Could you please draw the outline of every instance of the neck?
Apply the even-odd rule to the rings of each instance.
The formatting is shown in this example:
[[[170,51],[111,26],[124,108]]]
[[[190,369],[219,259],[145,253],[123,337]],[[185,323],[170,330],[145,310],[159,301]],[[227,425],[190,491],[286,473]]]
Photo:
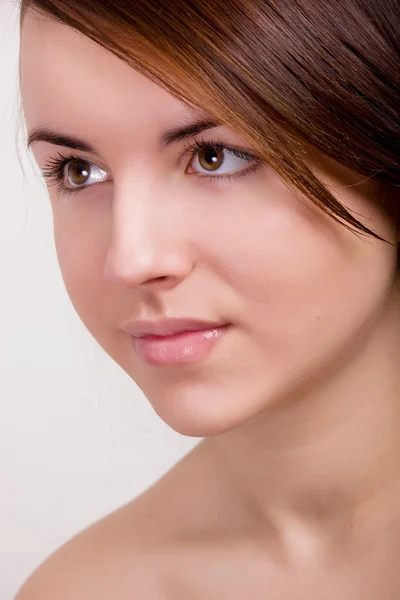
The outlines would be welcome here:
[[[368,338],[352,357],[346,357],[329,378],[325,378],[294,397],[277,402],[256,417],[234,430],[210,439],[224,469],[235,485],[249,512],[256,520],[258,532],[266,525],[267,530],[284,535],[286,529],[295,529],[293,525],[326,534],[341,535],[376,516],[381,519],[384,512],[392,519],[400,483],[400,303],[397,297],[379,318]]]

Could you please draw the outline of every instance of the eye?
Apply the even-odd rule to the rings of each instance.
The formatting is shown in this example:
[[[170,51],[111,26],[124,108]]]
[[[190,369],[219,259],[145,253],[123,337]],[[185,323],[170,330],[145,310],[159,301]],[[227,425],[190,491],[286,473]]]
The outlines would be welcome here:
[[[99,167],[88,161],[77,158],[70,161],[64,165],[64,186],[71,189],[86,187],[95,183],[102,182],[107,179],[107,173]]]
[[[231,148],[219,142],[205,142],[196,140],[194,144],[190,146],[190,151],[194,157],[189,166],[189,173],[196,173],[214,178],[222,176],[228,176],[237,172],[243,172],[243,167],[249,168],[249,163],[255,163],[257,159],[249,154],[238,149]]]

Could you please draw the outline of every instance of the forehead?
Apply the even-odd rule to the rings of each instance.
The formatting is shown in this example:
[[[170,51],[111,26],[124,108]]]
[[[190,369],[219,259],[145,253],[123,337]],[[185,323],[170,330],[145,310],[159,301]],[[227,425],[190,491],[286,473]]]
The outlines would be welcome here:
[[[115,137],[129,135],[130,130],[137,136],[141,129],[148,135],[157,135],[161,129],[170,124],[187,120],[200,112],[192,109],[109,52],[78,32],[69,27],[28,11],[23,23],[21,35],[21,87],[25,114],[28,125],[45,124],[52,127],[65,129],[67,123],[69,132],[82,134],[87,131],[94,143],[103,133],[113,131]]]

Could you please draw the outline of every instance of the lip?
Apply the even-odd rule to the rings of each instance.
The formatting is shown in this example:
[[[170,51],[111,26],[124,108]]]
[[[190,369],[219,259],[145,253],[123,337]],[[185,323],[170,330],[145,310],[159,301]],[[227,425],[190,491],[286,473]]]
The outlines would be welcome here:
[[[142,338],[148,336],[156,336],[165,337],[192,331],[211,330],[226,324],[224,323],[218,322],[212,322],[203,320],[175,317],[172,317],[157,321],[135,321],[125,324],[122,329],[136,338]]]
[[[175,318],[157,322],[143,321],[137,321],[126,325],[123,329],[132,335],[133,346],[139,358],[144,362],[153,366],[186,364],[198,361],[208,356],[221,340],[230,324],[226,323],[222,324],[190,319]]]

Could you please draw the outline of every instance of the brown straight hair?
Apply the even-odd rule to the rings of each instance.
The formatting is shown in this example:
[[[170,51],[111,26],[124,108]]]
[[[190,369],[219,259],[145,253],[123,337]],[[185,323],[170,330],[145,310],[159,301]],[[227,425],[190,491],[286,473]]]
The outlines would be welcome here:
[[[307,164],[307,152],[313,148],[363,176],[391,186],[400,186],[400,0],[203,0],[97,0],[93,2],[78,0],[21,0],[21,23],[28,8],[73,28],[111,52],[185,102],[206,109],[219,123],[227,125],[240,134],[295,192],[300,191],[325,212],[349,229],[383,239],[363,224],[333,196]]]

